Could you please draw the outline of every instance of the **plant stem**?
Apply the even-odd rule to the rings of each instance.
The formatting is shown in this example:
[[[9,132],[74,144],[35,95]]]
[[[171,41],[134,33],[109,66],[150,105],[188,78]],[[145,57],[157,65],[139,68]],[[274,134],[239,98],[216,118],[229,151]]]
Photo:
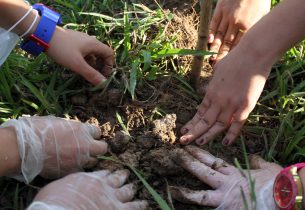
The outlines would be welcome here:
[[[198,38],[196,48],[196,50],[207,50],[207,46],[209,31],[209,24],[211,16],[212,10],[212,0],[200,0],[200,23],[198,33]],[[199,83],[200,79],[200,74],[204,58],[204,56],[195,55],[193,59],[192,67],[190,75],[190,81],[192,86],[197,90],[198,90]]]

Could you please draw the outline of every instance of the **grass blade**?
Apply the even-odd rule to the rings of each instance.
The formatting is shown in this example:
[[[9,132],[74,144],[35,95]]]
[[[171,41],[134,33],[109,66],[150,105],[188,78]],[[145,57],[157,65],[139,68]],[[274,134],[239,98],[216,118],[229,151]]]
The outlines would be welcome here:
[[[98,156],[98,159],[101,160],[109,160],[126,166],[135,174],[142,183],[152,196],[162,210],[171,210],[171,209],[164,199],[154,190],[142,176],[135,168],[128,164],[123,163],[120,161],[110,157],[102,156]]]

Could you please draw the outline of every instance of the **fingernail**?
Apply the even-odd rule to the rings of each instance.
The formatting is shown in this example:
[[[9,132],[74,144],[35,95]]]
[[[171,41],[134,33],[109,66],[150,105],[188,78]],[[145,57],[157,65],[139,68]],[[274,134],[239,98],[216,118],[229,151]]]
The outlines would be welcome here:
[[[204,139],[199,139],[201,140],[197,140],[196,143],[199,145],[203,145],[205,143]]]
[[[181,133],[184,134],[188,133],[189,131],[189,129],[187,128],[183,128]]]
[[[183,136],[180,138],[180,142],[183,144],[187,144],[189,139],[185,136]]]
[[[228,139],[224,139],[222,143],[224,146],[228,146],[229,142],[229,140]]]
[[[208,42],[211,43],[213,42],[213,35],[211,34],[209,34],[208,38]]]

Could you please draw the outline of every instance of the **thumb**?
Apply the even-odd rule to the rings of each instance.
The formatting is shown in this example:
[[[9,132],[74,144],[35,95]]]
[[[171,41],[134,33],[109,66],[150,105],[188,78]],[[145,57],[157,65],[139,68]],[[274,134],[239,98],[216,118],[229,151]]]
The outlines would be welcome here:
[[[282,167],[279,165],[278,164],[266,161],[264,159],[257,155],[251,155],[250,158],[250,165],[252,169],[276,169],[280,170]]]

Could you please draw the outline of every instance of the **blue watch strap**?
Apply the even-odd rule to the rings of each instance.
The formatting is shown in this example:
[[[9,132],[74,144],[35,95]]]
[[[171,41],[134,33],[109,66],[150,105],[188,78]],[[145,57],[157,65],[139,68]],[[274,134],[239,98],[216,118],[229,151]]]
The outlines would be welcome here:
[[[50,9],[42,4],[36,4],[32,7],[38,11],[41,17],[40,21],[34,33],[25,41],[21,44],[21,48],[31,54],[38,56],[41,52],[46,51],[49,47],[49,43],[53,35],[56,28],[56,25],[60,25],[62,24],[60,16],[58,13]]]

